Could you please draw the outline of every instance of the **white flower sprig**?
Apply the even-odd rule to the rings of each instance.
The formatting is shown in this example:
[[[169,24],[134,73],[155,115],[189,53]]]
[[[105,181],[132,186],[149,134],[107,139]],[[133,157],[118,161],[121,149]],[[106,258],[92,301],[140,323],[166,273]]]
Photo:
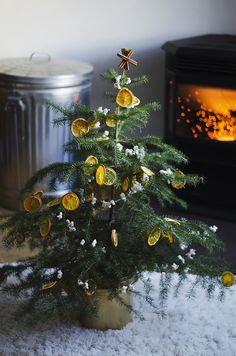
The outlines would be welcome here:
[[[100,122],[98,121],[94,124],[94,128],[100,128]]]
[[[184,250],[188,247],[186,244],[182,243],[180,243],[180,247],[183,251]]]
[[[69,220],[68,218],[66,221],[68,228],[70,232],[76,231],[76,229],[74,225],[74,222]]]
[[[167,180],[167,183],[170,184],[171,182],[170,180],[173,175],[173,173],[171,169],[169,168],[165,170],[161,170],[158,172],[162,175],[164,175],[168,178],[171,178]]]
[[[121,200],[126,201],[127,199],[126,195],[124,195],[126,194],[122,192],[120,195]]]
[[[179,265],[175,263],[173,263],[171,267],[172,267],[173,270],[177,270],[179,267]]]
[[[104,137],[108,137],[109,135],[109,131],[107,130],[105,130],[102,136]]]
[[[46,268],[42,270],[42,274],[45,276],[49,276],[55,273],[56,271],[56,269],[54,268]]]
[[[57,278],[60,279],[62,278],[63,274],[61,270],[58,270],[57,274]]]
[[[191,259],[192,259],[194,258],[192,257],[196,255],[196,250],[194,249],[190,249],[189,252],[186,253],[186,256]]]
[[[119,151],[121,152],[122,151],[124,146],[122,144],[118,143],[117,142],[116,147],[118,150]]]
[[[91,204],[94,205],[96,204],[97,200],[96,196],[95,198],[94,196],[91,201]]]
[[[145,151],[144,147],[140,147],[140,149],[137,145],[132,148],[134,149],[126,149],[125,151],[125,155],[128,156],[135,156],[140,160],[142,160],[143,159],[145,155]]]
[[[77,283],[79,286],[83,286],[85,284],[82,280],[78,279],[77,282]]]
[[[104,200],[100,201],[102,202],[102,207],[105,208],[110,208],[116,204],[117,203],[113,200],[109,201],[105,201]]]
[[[118,89],[121,89],[121,84],[120,83],[121,79],[121,75],[117,75],[119,76],[115,77],[115,80],[114,87]]]
[[[118,89],[119,91],[121,88],[121,75],[117,75],[119,76],[115,77],[115,80],[114,87]],[[125,81],[124,83],[123,81],[123,85],[128,85],[132,83],[130,82],[132,82],[130,77],[127,77]]]
[[[128,288],[128,286],[124,286],[126,285],[122,286],[122,290],[125,294],[127,292]]]
[[[117,205],[115,204],[122,200],[123,201],[125,202],[127,199],[127,195],[134,194],[138,192],[143,190],[144,188],[142,184],[140,182],[136,181],[131,189],[131,190],[126,196],[126,194],[122,192],[120,195],[120,199],[108,201],[101,200],[102,205],[102,209],[103,208],[107,209],[108,208],[110,209],[111,207]]]
[[[133,185],[130,191],[126,194],[124,192],[120,193],[120,199],[107,201],[103,200],[101,201],[102,205],[102,208],[106,208],[105,209],[109,208],[109,209],[116,205],[119,201],[126,201],[128,196],[136,193],[145,189],[143,185],[140,182],[136,181]],[[150,177],[147,175],[145,173],[143,177],[144,181],[149,181]]]
[[[141,183],[137,181],[136,181],[131,189],[132,192],[135,193],[139,191],[142,191],[144,189]]]
[[[168,176],[173,174],[172,170],[169,168],[165,170],[160,170],[159,173],[165,175],[167,175]]]
[[[135,156],[142,161],[145,155],[145,151],[144,147],[140,147],[136,145],[132,147],[134,148],[132,149],[133,148],[129,149],[130,148],[125,149],[125,155],[128,156]],[[116,147],[121,153],[123,150],[124,146],[122,144],[118,143],[117,142]]]
[[[96,247],[97,243],[97,241],[98,240],[94,239],[91,244],[93,246],[91,247]]]
[[[134,153],[133,149],[126,149],[125,152],[126,157],[127,156],[131,156],[135,155],[135,151]]]
[[[85,289],[89,289],[89,286],[87,281],[85,282],[84,283],[84,287]]]
[[[209,227],[212,232],[213,230],[214,234],[218,229],[219,228],[215,225]]]
[[[180,261],[184,264],[185,263],[185,259],[180,255],[177,256]]]
[[[63,218],[63,213],[61,212],[59,212],[58,216],[57,214],[57,219],[60,220]]]
[[[97,112],[102,113],[105,115],[107,115],[107,114],[110,110],[111,109],[105,108],[103,110],[103,107],[98,107]]]

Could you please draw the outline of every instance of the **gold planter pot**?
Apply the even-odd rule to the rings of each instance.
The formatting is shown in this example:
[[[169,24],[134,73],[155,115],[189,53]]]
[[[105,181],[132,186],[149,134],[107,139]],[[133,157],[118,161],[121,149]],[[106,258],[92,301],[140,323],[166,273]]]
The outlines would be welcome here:
[[[87,298],[94,298],[90,301],[96,302],[97,306],[97,315],[84,315],[80,317],[80,321],[81,325],[87,328],[91,328],[100,330],[117,329],[121,329],[131,321],[132,321],[132,316],[131,311],[116,298],[109,299],[109,293],[107,289],[98,289],[93,296]],[[132,306],[132,297],[130,291],[127,292],[120,292],[118,295],[121,300],[127,305]]]

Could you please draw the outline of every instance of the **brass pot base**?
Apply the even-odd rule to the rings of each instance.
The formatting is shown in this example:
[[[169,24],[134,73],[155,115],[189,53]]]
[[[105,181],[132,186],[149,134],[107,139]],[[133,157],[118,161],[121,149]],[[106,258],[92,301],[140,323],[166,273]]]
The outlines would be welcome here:
[[[112,299],[108,299],[109,295],[108,291],[104,289],[98,289],[94,295],[87,298],[93,298],[97,303],[97,316],[89,315],[85,315],[81,316],[79,321],[83,327],[101,330],[115,329],[120,329],[127,325],[132,319],[131,311],[124,305],[119,302],[116,298]],[[119,293],[119,297],[122,299],[125,304],[131,306],[132,301],[131,298],[131,292],[125,293]]]

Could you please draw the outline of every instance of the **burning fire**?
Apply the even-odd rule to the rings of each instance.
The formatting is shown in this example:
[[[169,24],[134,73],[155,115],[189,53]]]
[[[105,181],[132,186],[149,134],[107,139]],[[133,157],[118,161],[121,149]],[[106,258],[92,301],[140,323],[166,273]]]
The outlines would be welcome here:
[[[236,90],[207,87],[198,87],[191,85],[181,85],[179,88],[179,94],[178,101],[179,115],[176,122],[182,125],[188,126],[194,138],[207,138],[220,141],[236,141]]]

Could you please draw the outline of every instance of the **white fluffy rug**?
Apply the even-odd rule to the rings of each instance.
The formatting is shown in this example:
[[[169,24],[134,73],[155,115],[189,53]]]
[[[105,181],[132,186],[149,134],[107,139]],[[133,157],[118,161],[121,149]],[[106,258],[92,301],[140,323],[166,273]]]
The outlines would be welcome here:
[[[186,299],[185,295],[190,285],[186,282],[177,299],[170,295],[167,305],[167,317],[161,320],[154,314],[152,309],[144,302],[139,299],[135,300],[135,305],[138,310],[142,310],[145,317],[144,322],[136,319],[122,330],[114,331],[110,330],[104,332],[100,331],[83,329],[75,324],[69,326],[56,323],[44,324],[36,324],[33,329],[15,322],[11,314],[17,306],[15,299],[0,295],[0,356],[47,356],[51,355],[56,356],[143,356],[160,356],[236,356],[236,286],[230,289],[222,303],[215,299],[208,301],[204,290],[198,288],[195,299]],[[159,274],[152,274],[151,278],[157,287],[153,294],[157,294],[159,279]],[[137,283],[136,289],[142,288],[141,284]]]

